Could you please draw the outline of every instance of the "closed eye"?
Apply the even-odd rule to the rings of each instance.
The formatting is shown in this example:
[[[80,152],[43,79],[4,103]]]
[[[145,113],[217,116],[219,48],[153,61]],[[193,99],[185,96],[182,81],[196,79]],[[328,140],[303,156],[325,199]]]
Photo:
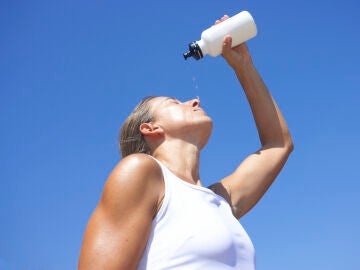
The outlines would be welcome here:
[[[178,100],[174,98],[168,98],[168,101],[175,104],[180,104],[182,103]]]

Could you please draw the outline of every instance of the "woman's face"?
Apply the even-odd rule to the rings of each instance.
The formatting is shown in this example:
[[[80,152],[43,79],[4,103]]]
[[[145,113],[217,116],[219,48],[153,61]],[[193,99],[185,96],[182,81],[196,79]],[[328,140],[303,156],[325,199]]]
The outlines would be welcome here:
[[[212,127],[212,121],[211,119],[200,106],[200,99],[193,99],[185,102],[181,102],[175,98],[167,97],[156,97],[151,102],[151,106],[155,119],[153,122],[161,127],[166,134],[173,137],[179,137],[204,141],[207,141],[211,133]]]

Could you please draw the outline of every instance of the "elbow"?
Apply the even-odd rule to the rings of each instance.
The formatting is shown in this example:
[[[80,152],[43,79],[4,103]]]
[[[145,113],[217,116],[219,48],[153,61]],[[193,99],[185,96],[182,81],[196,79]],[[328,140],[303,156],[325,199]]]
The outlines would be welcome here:
[[[292,143],[290,144],[286,147],[286,149],[289,156],[294,150],[294,144]]]
[[[282,149],[282,152],[286,155],[288,156],[293,152],[294,148],[294,144],[292,139],[290,135],[286,135],[288,136],[283,136],[281,140],[279,142],[271,144],[270,145],[277,148]]]
[[[262,148],[264,149],[273,148],[277,148],[283,150],[281,151],[289,155],[294,149],[294,144],[292,139],[290,135],[285,137],[284,136],[279,140],[274,140],[274,142],[264,143],[263,142]]]
[[[287,153],[289,154],[294,151],[294,144],[292,139],[290,135],[289,137],[284,144],[284,147]]]

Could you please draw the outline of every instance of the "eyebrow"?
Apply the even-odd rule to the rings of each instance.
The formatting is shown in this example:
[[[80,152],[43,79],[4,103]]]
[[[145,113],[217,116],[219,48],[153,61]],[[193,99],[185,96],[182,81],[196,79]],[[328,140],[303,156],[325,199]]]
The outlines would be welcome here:
[[[163,103],[173,100],[171,101],[176,101],[181,102],[176,99],[177,98],[171,97],[164,97],[164,99],[160,101],[159,106],[161,104],[165,104]]]
[[[177,98],[173,97],[168,97],[164,100],[166,101],[171,100],[175,101],[180,102]]]

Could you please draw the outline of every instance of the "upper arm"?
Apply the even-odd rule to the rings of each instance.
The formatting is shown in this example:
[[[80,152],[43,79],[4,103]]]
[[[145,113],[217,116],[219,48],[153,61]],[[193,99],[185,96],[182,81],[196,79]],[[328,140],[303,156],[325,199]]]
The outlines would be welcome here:
[[[273,182],[285,163],[292,149],[285,147],[264,147],[247,157],[237,168],[232,174],[226,177],[219,182],[211,186],[215,193],[217,193],[225,198],[230,203],[235,217],[239,218],[248,212],[261,198]]]
[[[144,155],[138,155],[124,159],[114,170],[107,181],[99,204],[90,219],[85,232],[84,238],[79,260],[79,270],[85,269],[87,270],[96,269],[136,269],[138,263],[146,245],[153,218],[155,216],[161,196],[163,185],[161,170],[155,161]]]

